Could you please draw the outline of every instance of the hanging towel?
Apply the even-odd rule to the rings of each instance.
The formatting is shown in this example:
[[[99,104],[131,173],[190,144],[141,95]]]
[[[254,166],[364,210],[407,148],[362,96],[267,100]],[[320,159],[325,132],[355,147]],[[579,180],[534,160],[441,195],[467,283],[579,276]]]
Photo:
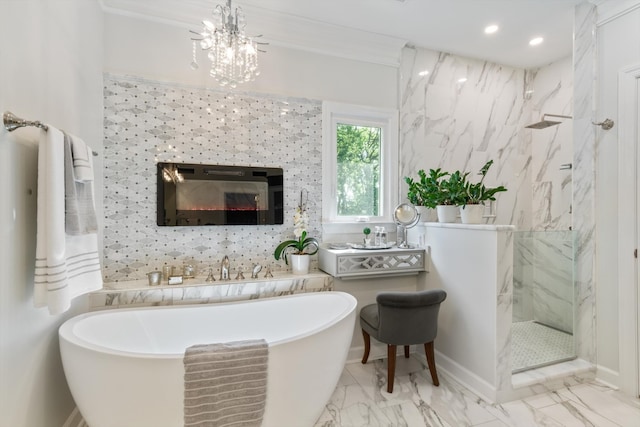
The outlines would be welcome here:
[[[87,157],[88,149],[84,142],[78,138],[64,133],[64,162],[65,184],[65,230],[68,235],[76,235],[92,233],[97,233],[97,224],[93,194],[93,166],[91,157]],[[76,162],[77,158],[75,154],[77,150],[84,153],[81,159],[81,167],[76,166]],[[83,179],[78,179],[80,175]]]
[[[268,353],[268,343],[264,340],[247,340],[234,342],[192,346],[186,349],[184,357],[185,376],[184,381],[185,392],[184,397],[184,427],[260,426],[262,421],[266,400]]]
[[[41,131],[39,146],[38,163],[37,230],[34,287],[34,306],[39,307],[47,306],[51,315],[61,313],[69,309],[72,298],[102,288],[102,277],[99,260],[97,238],[96,232],[71,236],[65,232],[65,146],[63,133],[52,126],[48,126],[48,131]]]
[[[65,134],[65,138],[68,138],[71,144],[73,172],[74,179],[79,182],[88,182],[93,181],[93,175],[92,152],[82,139],[72,135]]]

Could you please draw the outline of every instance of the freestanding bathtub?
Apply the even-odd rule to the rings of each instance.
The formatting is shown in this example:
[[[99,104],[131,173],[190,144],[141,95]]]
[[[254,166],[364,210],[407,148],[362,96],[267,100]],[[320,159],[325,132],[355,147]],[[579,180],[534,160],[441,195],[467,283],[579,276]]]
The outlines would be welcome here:
[[[183,425],[183,352],[190,345],[264,338],[269,344],[268,383],[263,426],[284,427],[299,427],[312,426],[320,415],[334,390],[345,363],[354,328],[356,299],[348,294],[340,292],[319,292],[223,304],[116,309],[83,314],[68,320],[59,328],[60,346],[65,374],[74,399],[86,422],[92,427],[178,427]]]

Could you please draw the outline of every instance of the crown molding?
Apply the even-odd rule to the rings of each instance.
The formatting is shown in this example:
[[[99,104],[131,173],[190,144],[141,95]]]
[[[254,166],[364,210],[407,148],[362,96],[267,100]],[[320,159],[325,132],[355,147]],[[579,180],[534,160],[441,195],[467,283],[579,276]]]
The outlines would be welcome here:
[[[246,17],[248,35],[263,35],[259,40],[277,46],[365,62],[399,68],[401,51],[408,40],[331,24],[290,14],[282,13],[254,6],[242,6]],[[201,0],[182,0],[178,2],[174,0],[99,0],[104,12],[196,30],[200,28],[201,21],[212,13],[212,2]]]
[[[596,26],[601,26],[606,24],[635,10],[640,8],[640,1],[636,0],[596,0],[595,3],[597,7],[598,15]]]

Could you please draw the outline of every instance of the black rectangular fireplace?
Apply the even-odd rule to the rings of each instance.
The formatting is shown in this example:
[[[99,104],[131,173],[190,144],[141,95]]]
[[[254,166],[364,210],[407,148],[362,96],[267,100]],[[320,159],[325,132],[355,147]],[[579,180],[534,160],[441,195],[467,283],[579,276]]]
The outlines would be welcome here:
[[[249,225],[274,224],[283,224],[283,170],[279,168],[271,168],[217,165],[186,164],[159,162],[157,166],[157,224],[161,226]]]

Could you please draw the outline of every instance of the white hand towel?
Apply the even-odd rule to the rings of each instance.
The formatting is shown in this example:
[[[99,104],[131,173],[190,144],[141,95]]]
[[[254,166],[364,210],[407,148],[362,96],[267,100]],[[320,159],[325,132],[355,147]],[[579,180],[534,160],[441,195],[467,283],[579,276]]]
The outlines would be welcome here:
[[[64,134],[65,202],[65,230],[67,235],[79,235],[93,233],[97,233],[97,223],[93,193],[93,183],[92,162],[89,160],[90,167],[88,175],[86,171],[82,173],[87,175],[83,181],[78,181],[74,171],[73,144],[73,137],[67,134]]]
[[[93,181],[93,175],[92,152],[82,139],[81,139],[76,136],[68,134],[69,139],[71,140],[71,144],[73,163],[73,171],[75,180],[79,182],[84,182]]]
[[[73,297],[102,288],[102,277],[99,260],[97,238],[95,233],[73,236],[65,234],[65,194],[64,171],[64,137],[62,132],[52,126],[48,126],[48,131],[42,131],[39,144],[38,169],[37,232],[34,289],[34,306],[39,307],[48,306],[50,314],[58,314],[68,310]]]

